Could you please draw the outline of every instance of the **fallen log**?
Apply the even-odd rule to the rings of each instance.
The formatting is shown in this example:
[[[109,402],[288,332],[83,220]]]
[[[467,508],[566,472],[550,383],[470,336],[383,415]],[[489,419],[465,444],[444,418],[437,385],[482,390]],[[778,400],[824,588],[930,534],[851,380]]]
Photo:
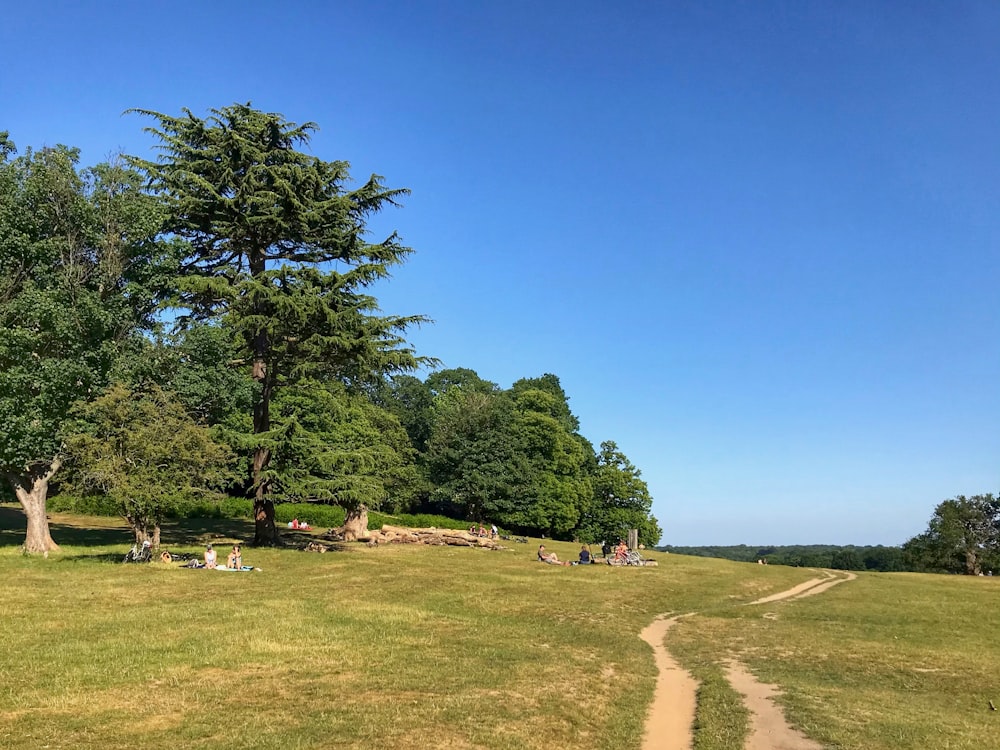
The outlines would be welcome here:
[[[487,538],[480,537],[463,530],[431,528],[412,528],[387,525],[382,526],[380,532],[371,532],[372,534],[379,533],[383,541],[389,543],[413,543],[420,544],[477,547],[489,549],[506,549],[498,541]]]

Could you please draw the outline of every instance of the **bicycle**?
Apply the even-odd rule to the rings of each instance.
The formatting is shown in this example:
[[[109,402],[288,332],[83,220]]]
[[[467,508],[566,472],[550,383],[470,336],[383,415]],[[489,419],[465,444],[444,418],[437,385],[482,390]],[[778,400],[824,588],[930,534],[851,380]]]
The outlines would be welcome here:
[[[133,544],[132,548],[124,555],[123,563],[147,563],[151,561],[152,557],[151,544],[149,540],[144,540],[141,545],[137,543]]]

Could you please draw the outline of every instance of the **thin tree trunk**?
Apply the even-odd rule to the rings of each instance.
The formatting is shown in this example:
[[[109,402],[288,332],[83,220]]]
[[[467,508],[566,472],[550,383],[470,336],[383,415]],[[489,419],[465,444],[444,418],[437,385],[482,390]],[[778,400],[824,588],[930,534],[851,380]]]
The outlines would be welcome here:
[[[47,494],[50,479],[61,466],[61,459],[55,459],[47,466],[29,468],[24,475],[7,475],[27,519],[27,526],[24,549],[27,554],[46,554],[51,551],[58,551],[59,547],[51,537],[46,511]]]

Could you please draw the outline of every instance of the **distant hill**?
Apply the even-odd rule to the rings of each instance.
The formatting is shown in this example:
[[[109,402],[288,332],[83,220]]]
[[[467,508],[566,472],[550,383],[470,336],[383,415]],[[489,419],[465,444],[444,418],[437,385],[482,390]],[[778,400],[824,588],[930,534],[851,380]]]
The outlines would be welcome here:
[[[755,546],[743,545],[721,546],[681,546],[665,545],[658,548],[661,552],[726,559],[735,561],[755,563],[759,560],[772,564],[802,567],[817,567],[849,570],[895,572],[907,570],[900,547],[873,546],[802,545],[780,546]]]

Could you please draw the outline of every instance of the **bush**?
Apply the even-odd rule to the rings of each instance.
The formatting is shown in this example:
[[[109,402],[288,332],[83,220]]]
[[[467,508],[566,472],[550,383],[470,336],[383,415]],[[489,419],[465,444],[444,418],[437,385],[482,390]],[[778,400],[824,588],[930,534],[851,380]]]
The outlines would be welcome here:
[[[345,517],[345,511],[342,507],[315,503],[288,503],[276,505],[275,512],[276,523],[285,524],[297,518],[300,522],[304,522],[314,527],[337,527],[343,525]]]
[[[46,509],[51,512],[65,512],[83,515],[104,516],[120,516],[118,505],[105,495],[92,495],[78,496],[61,493],[48,498],[46,502]]]

